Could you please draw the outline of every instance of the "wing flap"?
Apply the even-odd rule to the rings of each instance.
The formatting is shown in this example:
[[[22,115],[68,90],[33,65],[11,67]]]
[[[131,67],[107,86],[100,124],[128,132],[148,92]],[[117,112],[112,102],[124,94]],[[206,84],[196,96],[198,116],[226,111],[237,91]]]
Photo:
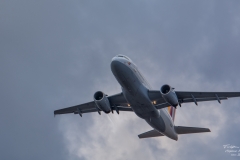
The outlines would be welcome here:
[[[177,134],[185,134],[198,133],[207,132],[211,132],[209,128],[205,128],[191,127],[179,126],[175,126],[174,128]]]
[[[159,132],[155,130],[150,130],[150,131],[143,133],[137,136],[141,139],[144,138],[156,137],[161,136],[165,136]]]
[[[88,110],[95,109],[97,112],[95,104],[92,100],[92,102],[85,103],[83,104],[77,105],[70,107],[57,110],[54,111],[54,115],[61,114],[73,113],[77,112],[78,113],[77,107],[78,108],[80,109],[83,114],[85,110]]]
[[[225,97],[218,97],[219,98],[216,97],[211,97],[207,98],[195,98],[197,102],[209,101],[213,101],[216,100],[217,102],[218,98],[220,99],[218,100],[226,100],[229,98]],[[179,99],[180,104],[181,103],[185,103],[194,102],[193,98],[185,98],[183,99]]]
[[[93,109],[80,110],[81,112],[81,114],[86,113],[97,112],[98,111],[97,108],[91,108]],[[79,114],[78,110],[77,110],[73,112],[75,113],[73,114]]]
[[[79,114],[79,110],[81,112],[80,114],[93,112],[97,112],[98,110],[96,105],[94,101],[93,101],[86,103],[78,105],[77,105],[70,107],[57,110],[54,111],[54,115],[62,114],[66,114],[70,113]],[[125,107],[123,106],[128,106],[127,102],[124,97],[122,93],[118,93],[120,94],[111,95],[113,96],[108,96],[108,99],[112,108],[112,110],[115,110],[115,107],[113,106],[117,106],[117,110],[120,111],[133,111],[131,107]]]
[[[81,113],[99,112],[98,111],[97,107],[94,101],[93,101],[91,102],[90,102],[74,106],[61,109],[57,110],[54,111],[54,115],[61,114],[65,114],[70,113],[79,114],[79,110]],[[116,108],[120,111],[133,111],[131,107],[124,107],[122,106],[127,106],[127,102],[122,93],[119,93],[108,97],[109,102],[112,107],[112,110],[115,110],[115,107],[112,106],[119,106]]]
[[[178,98],[179,103],[184,103],[195,102],[196,99],[196,102],[211,101],[215,101],[213,100],[220,102],[220,100],[226,100],[229,98],[236,97],[240,97],[240,92],[200,92],[182,91],[175,91],[176,94]],[[170,106],[162,97],[162,96],[159,90],[149,90],[148,93],[150,100],[156,104],[155,107],[158,109],[164,108]]]
[[[228,98],[235,97],[240,97],[240,92],[199,92],[183,91],[177,91],[175,92],[179,100],[180,99],[192,98],[192,94],[195,98],[204,98],[215,97],[216,99],[216,95],[219,97],[224,97]]]

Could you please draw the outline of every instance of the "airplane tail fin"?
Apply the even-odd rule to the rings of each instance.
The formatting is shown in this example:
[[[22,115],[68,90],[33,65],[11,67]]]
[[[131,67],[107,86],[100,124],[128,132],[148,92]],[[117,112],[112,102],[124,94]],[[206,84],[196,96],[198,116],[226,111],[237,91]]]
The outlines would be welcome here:
[[[170,115],[170,117],[171,115],[173,122],[175,118],[176,108],[172,106],[167,107],[168,109],[168,111]]]
[[[206,128],[191,127],[179,126],[174,126],[174,128],[177,134],[187,134],[196,133],[211,132],[210,129]],[[143,133],[137,136],[141,139],[142,138],[148,138],[152,137],[165,136],[159,132],[155,130],[150,130],[150,131]]]

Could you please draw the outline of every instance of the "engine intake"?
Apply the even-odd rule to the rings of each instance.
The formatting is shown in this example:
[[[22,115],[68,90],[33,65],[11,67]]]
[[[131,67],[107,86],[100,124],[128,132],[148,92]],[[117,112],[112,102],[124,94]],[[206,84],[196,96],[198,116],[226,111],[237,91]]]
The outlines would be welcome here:
[[[166,94],[170,92],[171,88],[169,85],[163,85],[161,88],[161,93]]]
[[[175,93],[173,88],[169,85],[166,84],[164,85],[160,88],[160,92],[162,96],[165,100],[166,101],[171,105],[175,107],[178,105],[178,99],[176,93]]]
[[[93,97],[94,97],[94,101],[98,108],[106,113],[110,113],[111,109],[111,107],[108,99],[104,93],[100,91],[99,91],[95,93]]]

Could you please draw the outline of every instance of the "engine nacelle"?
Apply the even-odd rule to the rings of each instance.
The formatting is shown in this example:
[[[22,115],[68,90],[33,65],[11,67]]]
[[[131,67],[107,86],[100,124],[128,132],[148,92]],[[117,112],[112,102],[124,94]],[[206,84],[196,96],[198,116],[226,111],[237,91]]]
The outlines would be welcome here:
[[[178,99],[176,94],[171,86],[170,86],[166,84],[164,85],[160,88],[160,92],[162,95],[162,96],[165,100],[166,101],[170,104],[175,107],[178,105]]]
[[[104,93],[100,91],[99,91],[95,93],[94,96],[94,101],[99,109],[100,109],[106,113],[110,113],[111,109],[110,104],[108,99]]]

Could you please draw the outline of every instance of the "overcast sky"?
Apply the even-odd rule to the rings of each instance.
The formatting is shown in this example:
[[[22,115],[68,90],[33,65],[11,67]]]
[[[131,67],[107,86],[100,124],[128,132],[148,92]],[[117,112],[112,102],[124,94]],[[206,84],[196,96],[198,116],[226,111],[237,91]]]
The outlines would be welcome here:
[[[153,0],[98,0],[94,1],[86,0],[43,0],[39,1],[27,0],[0,0],[0,98],[1,102],[0,123],[0,160],[14,160],[18,159],[31,160],[55,159],[64,160],[90,160],[109,159],[113,160],[128,159],[148,160],[167,159],[218,159],[240,159],[225,152],[223,145],[230,144],[240,147],[240,98],[231,99],[220,104],[216,101],[201,103],[197,106],[193,104],[183,104],[181,108],[177,109],[175,124],[185,126],[205,127],[210,128],[212,132],[203,134],[180,135],[177,142],[165,137],[139,140],[137,135],[152,129],[144,120],[137,117],[134,113],[104,114],[100,116],[96,113],[84,114],[82,118],[75,114],[53,116],[54,110],[91,101],[94,93],[99,90],[109,95],[121,92],[120,86],[111,72],[110,65],[112,57],[118,54],[128,55],[135,63],[154,89],[159,89],[165,82],[180,91],[240,91],[240,0],[234,0],[180,0],[173,1]]]

